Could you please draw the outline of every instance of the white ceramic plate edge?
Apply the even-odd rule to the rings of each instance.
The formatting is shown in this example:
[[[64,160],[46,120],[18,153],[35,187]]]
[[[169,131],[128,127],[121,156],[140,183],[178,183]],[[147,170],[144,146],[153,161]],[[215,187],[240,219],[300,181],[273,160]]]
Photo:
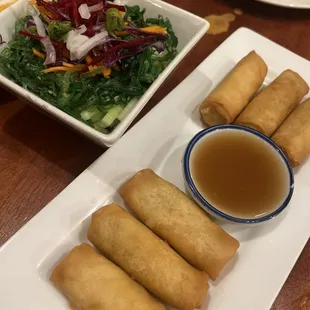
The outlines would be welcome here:
[[[276,6],[289,8],[294,9],[310,9],[310,1],[308,0],[267,0],[256,0],[256,1]]]

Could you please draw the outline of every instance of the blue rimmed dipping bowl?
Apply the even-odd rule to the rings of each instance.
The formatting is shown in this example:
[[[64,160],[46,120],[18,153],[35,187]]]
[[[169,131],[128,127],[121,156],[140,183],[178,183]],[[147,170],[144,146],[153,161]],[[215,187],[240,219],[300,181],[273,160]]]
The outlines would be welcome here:
[[[293,172],[288,160],[285,155],[277,145],[269,138],[257,131],[249,128],[237,125],[218,125],[203,130],[198,133],[192,138],[187,147],[183,159],[183,174],[186,186],[188,191],[192,197],[198,204],[202,208],[207,212],[213,216],[230,222],[244,224],[253,224],[265,222],[272,219],[281,213],[286,208],[290,201],[294,190],[294,177]],[[199,190],[196,185],[191,170],[191,163],[192,155],[197,146],[211,135],[228,130],[240,131],[249,135],[253,135],[269,146],[276,155],[280,157],[282,163],[285,167],[285,173],[287,173],[288,183],[287,195],[283,198],[283,202],[270,211],[270,213],[265,214],[260,217],[247,218],[239,217],[227,213],[213,205],[208,200]]]

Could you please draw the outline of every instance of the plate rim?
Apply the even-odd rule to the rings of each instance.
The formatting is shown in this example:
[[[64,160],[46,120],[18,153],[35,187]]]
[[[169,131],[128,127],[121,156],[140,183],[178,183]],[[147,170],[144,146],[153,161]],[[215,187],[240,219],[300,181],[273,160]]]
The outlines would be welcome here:
[[[285,8],[296,9],[304,9],[302,10],[310,9],[310,1],[309,4],[293,4],[295,3],[289,4],[284,4],[280,2],[277,0],[257,0],[255,1],[271,5]]]

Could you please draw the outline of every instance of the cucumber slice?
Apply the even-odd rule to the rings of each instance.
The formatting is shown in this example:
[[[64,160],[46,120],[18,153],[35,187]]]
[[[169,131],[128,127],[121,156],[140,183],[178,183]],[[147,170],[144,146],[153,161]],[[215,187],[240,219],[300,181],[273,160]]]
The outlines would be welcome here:
[[[139,99],[135,97],[135,98],[132,99],[126,106],[123,110],[118,116],[117,118],[119,121],[123,121],[133,108],[136,104],[138,100]]]
[[[113,121],[114,123],[115,119],[117,119],[119,115],[123,110],[123,108],[119,106],[115,106],[111,108],[102,119],[101,122],[100,122],[103,128],[106,128],[112,125]]]
[[[86,121],[87,121],[93,118],[96,114],[101,113],[96,107],[90,107],[90,108],[83,110],[80,114],[81,118]]]

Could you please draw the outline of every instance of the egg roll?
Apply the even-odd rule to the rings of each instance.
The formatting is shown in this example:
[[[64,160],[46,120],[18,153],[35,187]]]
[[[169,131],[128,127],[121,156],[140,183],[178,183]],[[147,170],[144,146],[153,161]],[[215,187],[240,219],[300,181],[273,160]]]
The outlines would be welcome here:
[[[249,102],[252,97],[260,88],[266,76],[268,69],[263,59],[254,51],[253,51],[238,62],[236,66],[232,70],[222,81],[209,95],[200,106],[200,112],[203,122],[208,126],[223,124],[228,124],[232,123]]]
[[[120,193],[125,202],[135,213],[141,222],[147,226],[157,235],[168,242],[176,251],[192,265],[201,270],[206,271],[212,280],[216,279],[225,265],[234,257],[239,246],[239,242],[216,225],[201,208],[184,193],[175,186],[159,177],[151,169],[146,169],[139,172],[120,188]]]
[[[257,130],[269,137],[272,135],[285,119],[300,102],[304,96],[309,92],[309,86],[302,78],[302,77],[292,70],[286,70],[279,76],[268,86],[261,91],[249,104],[240,115],[237,119],[235,123],[241,125]]]
[[[191,266],[181,257],[166,243],[155,235],[145,226],[124,209],[115,204],[111,204],[100,209],[93,214],[91,223],[88,233],[88,239],[104,254],[152,293],[167,303],[178,309],[187,310],[201,307],[207,292],[208,286],[208,277],[206,273],[197,270]]]
[[[53,271],[50,279],[55,286],[70,300],[71,309],[78,310],[134,310],[163,310],[167,308],[152,296],[139,284],[132,279],[122,270],[103,256],[98,253],[90,246],[85,243],[74,248],[70,252]]]
[[[290,162],[292,167],[296,167],[300,165],[306,158],[310,153],[310,98],[305,101],[297,106],[277,130],[272,137],[273,141],[281,148],[286,155]]]

